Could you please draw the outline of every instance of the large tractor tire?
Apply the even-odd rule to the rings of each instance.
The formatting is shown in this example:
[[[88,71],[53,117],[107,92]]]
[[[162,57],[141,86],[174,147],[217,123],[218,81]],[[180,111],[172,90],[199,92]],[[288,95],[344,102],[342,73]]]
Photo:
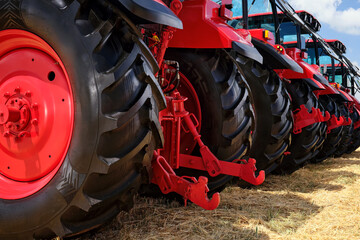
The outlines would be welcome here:
[[[334,157],[340,157],[345,153],[346,153],[348,148],[350,145],[352,140],[352,136],[354,131],[354,126],[353,119],[354,115],[351,115],[349,110],[345,104],[343,103],[339,103],[339,106],[340,114],[346,118],[350,118],[352,121],[350,125],[344,126],[343,133],[344,131],[344,133],[341,140],[339,145],[334,153]]]
[[[242,76],[234,63],[227,54],[220,50],[187,50],[169,49],[166,55],[166,59],[178,61],[180,65],[180,71],[184,77],[191,86],[186,88],[194,88],[193,95],[188,95],[189,91],[185,91],[181,83],[178,89],[179,92],[189,98],[185,105],[187,109],[194,108],[194,105],[199,104],[201,115],[201,119],[200,123],[201,127],[200,133],[203,141],[220,160],[231,162],[243,156],[249,148],[251,143],[250,136],[253,119],[253,112],[248,91],[245,84]],[[182,168],[178,172],[179,175],[195,176],[206,176],[210,179],[208,185],[211,192],[222,190],[226,184],[233,177],[221,175],[216,177],[211,177],[205,172]],[[181,143],[190,144],[183,150],[190,149],[194,140]],[[195,147],[193,154],[198,154]]]
[[[292,115],[290,103],[290,97],[281,80],[276,73],[268,70],[264,67],[249,59],[238,56],[237,61],[244,73],[246,79],[249,86],[255,113],[255,127],[252,136],[252,145],[248,155],[256,160],[256,164],[257,170],[264,170],[267,174],[271,172],[280,165],[284,155],[288,148],[291,141],[292,119]]]
[[[302,129],[302,132],[297,134],[292,133],[292,141],[290,146],[288,150],[291,153],[284,157],[282,164],[274,171],[278,174],[290,174],[295,171],[306,163],[306,161],[314,157],[318,153],[318,149],[322,146],[318,143],[319,141],[323,142],[324,136],[322,135],[326,134],[326,126],[324,129],[324,122],[318,122]],[[303,81],[294,81],[291,83],[286,83],[287,89],[292,99],[293,109],[297,109],[304,104],[309,111],[313,108],[321,108],[319,101],[313,93],[311,88]]]
[[[324,143],[316,156],[310,160],[313,163],[319,163],[323,161],[327,158],[333,155],[340,143],[343,135],[343,126],[341,126],[331,130],[327,135],[326,139]],[[329,112],[331,116],[334,115],[338,118],[341,116],[338,106],[334,100],[330,97],[326,95],[322,95],[319,99],[321,104],[325,109],[325,110]]]
[[[143,166],[150,163],[154,149],[162,144],[162,138],[157,117],[159,108],[164,106],[164,99],[152,72],[156,70],[156,64],[149,64],[152,60],[146,59],[139,38],[125,20],[108,17],[113,15],[94,5],[94,1],[2,0],[0,6],[0,89],[1,96],[0,133],[0,239],[50,239],[57,236],[69,236],[95,228],[117,215],[119,211],[131,208],[133,196],[141,183]]]
[[[349,154],[353,152],[360,147],[360,128],[356,128],[358,129],[354,129],[352,136],[351,141],[348,148],[346,152],[347,153]],[[354,124],[360,120],[360,117],[357,111],[356,112],[355,108],[351,114],[351,118]]]

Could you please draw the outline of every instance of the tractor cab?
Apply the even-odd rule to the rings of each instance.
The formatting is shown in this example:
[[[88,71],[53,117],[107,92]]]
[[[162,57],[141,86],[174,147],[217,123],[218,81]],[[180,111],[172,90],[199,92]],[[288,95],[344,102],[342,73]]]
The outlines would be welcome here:
[[[316,68],[316,66],[324,77],[331,83],[339,84],[346,89],[350,89],[352,95],[355,95],[355,83],[358,77],[355,67],[351,67],[348,63],[344,63],[344,56],[342,55],[346,53],[346,47],[341,41],[337,40],[323,39],[327,44],[332,47],[335,53],[339,55],[340,61],[329,55],[322,47],[318,42],[313,40],[308,37],[306,41],[306,53],[308,54],[303,54],[303,60]],[[297,41],[284,42],[284,45],[287,48],[293,48],[297,47]]]
[[[317,66],[322,74],[327,78],[329,82],[333,83],[337,83],[342,85],[346,88],[351,85],[354,85],[351,82],[351,78],[349,74],[349,69],[345,67],[343,63],[329,56],[326,51],[318,45],[317,41],[311,39],[307,39],[306,44],[306,48],[307,56],[303,60],[309,64],[313,65],[314,67]],[[333,40],[323,39],[339,54],[346,54],[346,47],[341,41],[337,40]],[[284,45],[285,47],[290,48],[296,47],[296,42],[285,42]]]
[[[290,79],[297,79],[301,78],[306,79],[313,78],[323,84],[327,85],[325,77],[331,82],[339,82],[345,87],[357,85],[357,75],[358,71],[352,67],[345,59],[343,55],[347,48],[339,41],[332,40],[328,41],[323,39],[318,33],[321,28],[320,22],[312,15],[305,11],[295,11],[286,1],[280,0],[269,0],[265,2],[258,0],[249,0],[243,1],[241,6],[234,6],[234,14],[238,16],[228,23],[235,28],[243,28],[248,29],[253,38],[277,47],[278,52],[284,52],[297,62],[303,69],[305,73],[294,73],[291,71],[285,71],[283,77]],[[346,73],[352,74],[346,77]],[[354,87],[351,92],[355,92]]]
[[[259,0],[247,0],[240,6],[234,6],[233,11],[236,16],[233,20],[229,21],[229,24],[235,28],[244,28],[251,31],[256,30],[263,30],[264,33],[262,38],[266,41],[271,40],[276,44],[280,44],[291,41],[297,41],[298,35],[308,34],[310,32],[300,26],[302,25],[283,14],[280,10],[276,0],[261,1]],[[297,15],[296,18],[298,18],[311,29],[316,32],[320,31],[321,25],[317,19],[309,13],[305,11],[296,11]],[[301,41],[299,41],[299,49],[301,49]],[[257,35],[256,39],[261,35]],[[302,46],[305,46],[303,41]]]

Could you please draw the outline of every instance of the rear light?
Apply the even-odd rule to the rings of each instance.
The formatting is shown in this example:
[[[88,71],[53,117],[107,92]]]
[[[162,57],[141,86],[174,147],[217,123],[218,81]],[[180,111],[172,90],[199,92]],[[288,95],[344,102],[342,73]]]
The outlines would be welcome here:
[[[270,34],[271,33],[267,30],[264,30],[264,37],[266,40],[271,39]]]

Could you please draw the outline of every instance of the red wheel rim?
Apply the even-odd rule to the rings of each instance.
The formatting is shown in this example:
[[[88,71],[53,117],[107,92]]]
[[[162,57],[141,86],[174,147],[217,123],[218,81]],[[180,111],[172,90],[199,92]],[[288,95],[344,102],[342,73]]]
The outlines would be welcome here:
[[[187,79],[185,75],[183,75],[180,71],[180,83],[177,89],[180,93],[182,96],[187,97],[187,101],[185,101],[185,109],[196,117],[199,123],[199,127],[198,125],[197,130],[199,133],[201,129],[201,119],[202,121],[201,107],[199,99],[197,94],[189,79]],[[191,154],[197,144],[192,134],[182,131],[181,134],[181,141],[180,152],[184,154]]]
[[[19,199],[32,195],[44,187],[54,176],[62,165],[69,147],[74,121],[74,114],[73,97],[69,78],[63,64],[57,54],[45,41],[33,34],[22,30],[5,30],[0,32],[0,199]]]

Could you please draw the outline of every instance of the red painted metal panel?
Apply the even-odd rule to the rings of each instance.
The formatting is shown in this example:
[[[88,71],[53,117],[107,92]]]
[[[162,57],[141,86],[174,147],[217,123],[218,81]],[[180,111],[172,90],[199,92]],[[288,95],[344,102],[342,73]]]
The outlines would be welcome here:
[[[169,42],[169,47],[178,48],[231,48],[233,40],[234,41],[252,46],[250,39],[246,41],[246,37],[241,34],[245,31],[235,31],[232,27],[227,24],[225,19],[221,18],[219,14],[220,9],[220,5],[210,0],[189,0],[183,2],[183,8],[178,17],[183,21],[184,28],[175,32],[173,39]]]

